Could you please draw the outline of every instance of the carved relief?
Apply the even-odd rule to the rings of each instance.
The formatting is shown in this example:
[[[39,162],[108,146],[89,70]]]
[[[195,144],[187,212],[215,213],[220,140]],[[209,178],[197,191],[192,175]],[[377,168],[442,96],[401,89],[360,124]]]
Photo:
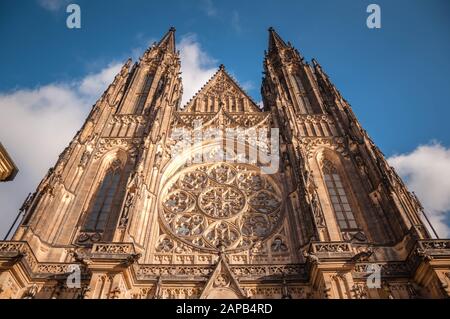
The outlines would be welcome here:
[[[168,230],[177,238],[199,249],[216,250],[219,244],[224,245],[227,250],[248,248],[266,238],[276,229],[281,217],[281,195],[271,178],[260,174],[258,170],[251,166],[238,165],[219,163],[221,164],[201,164],[183,171],[174,179],[170,181],[162,201],[161,219]],[[275,245],[276,249],[284,250],[287,245],[283,242]]]
[[[98,145],[97,150],[94,156],[95,160],[101,158],[103,154],[112,149],[117,148],[121,148],[128,151],[129,157],[135,157],[137,154],[137,149],[141,142],[140,138],[129,139],[123,138],[101,138]]]

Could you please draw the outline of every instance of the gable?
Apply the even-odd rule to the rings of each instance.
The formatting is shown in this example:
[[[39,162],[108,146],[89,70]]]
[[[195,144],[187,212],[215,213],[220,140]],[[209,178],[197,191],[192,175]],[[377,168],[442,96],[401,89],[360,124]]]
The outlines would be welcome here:
[[[186,112],[218,112],[221,108],[231,113],[238,112],[259,112],[260,110],[256,104],[243,90],[229,74],[225,70],[224,66],[222,64],[218,71],[213,76],[187,104],[182,110]]]
[[[199,299],[242,299],[247,298],[239,283],[235,277],[230,269],[228,264],[224,256],[220,255],[215,269],[211,275],[202,292]]]

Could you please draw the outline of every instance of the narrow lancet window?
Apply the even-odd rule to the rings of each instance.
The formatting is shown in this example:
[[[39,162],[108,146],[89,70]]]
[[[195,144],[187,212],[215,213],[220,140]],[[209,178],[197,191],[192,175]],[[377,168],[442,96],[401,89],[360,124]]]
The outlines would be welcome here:
[[[85,231],[101,232],[105,230],[107,224],[112,210],[114,206],[114,200],[117,195],[120,183],[122,172],[121,166],[116,164],[111,167],[106,173],[95,195],[86,220],[84,228]]]
[[[328,161],[326,161],[323,166],[323,170],[325,182],[333,209],[335,213],[337,221],[341,231],[353,230],[358,229],[347,194],[340,175],[334,166]]]

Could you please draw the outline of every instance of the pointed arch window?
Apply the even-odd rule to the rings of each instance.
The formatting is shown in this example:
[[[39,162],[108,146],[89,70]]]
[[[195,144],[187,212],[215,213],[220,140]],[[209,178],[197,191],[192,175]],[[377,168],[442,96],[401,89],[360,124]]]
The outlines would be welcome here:
[[[90,231],[101,232],[105,230],[110,216],[114,206],[114,200],[118,193],[122,174],[122,170],[120,161],[116,160],[107,171],[102,181],[99,186],[91,205],[84,227],[84,231]]]
[[[152,84],[153,80],[153,75],[149,73],[145,76],[145,78],[142,84],[140,92],[137,93],[138,97],[135,113],[138,114],[142,113]]]
[[[358,229],[357,225],[343,182],[339,173],[330,161],[324,161],[323,170],[324,178],[325,182],[333,209],[335,213],[337,221],[341,231],[354,230]]]

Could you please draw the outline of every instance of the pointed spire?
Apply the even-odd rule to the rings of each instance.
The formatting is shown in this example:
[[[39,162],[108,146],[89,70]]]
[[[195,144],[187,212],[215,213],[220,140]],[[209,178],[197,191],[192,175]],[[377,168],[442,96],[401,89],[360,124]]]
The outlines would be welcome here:
[[[314,58],[312,58],[312,63],[314,67],[318,67],[321,68],[321,66],[318,61]]]
[[[272,50],[287,47],[286,43],[284,41],[277,33],[273,27],[271,27],[268,29],[269,33],[269,52]]]
[[[157,46],[161,48],[165,48],[170,51],[170,52],[175,53],[176,48],[175,45],[175,35],[176,29],[173,27],[172,26],[169,30],[160,41],[157,45]]]

